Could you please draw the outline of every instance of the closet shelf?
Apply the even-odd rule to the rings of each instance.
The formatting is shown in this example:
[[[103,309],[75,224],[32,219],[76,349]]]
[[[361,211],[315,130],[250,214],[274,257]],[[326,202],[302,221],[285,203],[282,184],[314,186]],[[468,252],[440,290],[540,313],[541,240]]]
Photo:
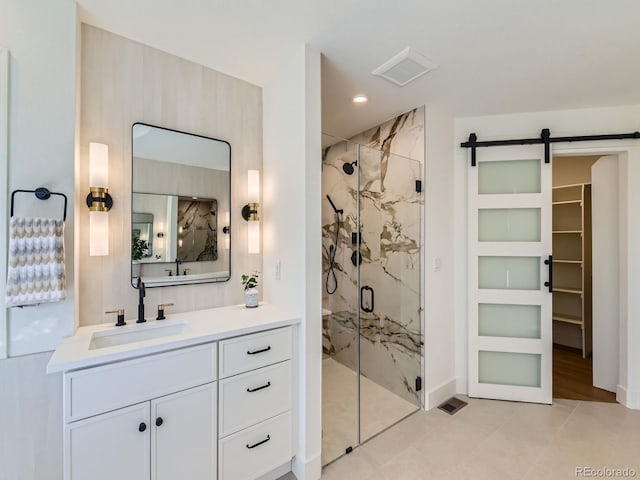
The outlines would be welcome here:
[[[577,200],[573,200],[559,201],[555,201],[551,203],[554,205],[564,205],[575,204],[580,205],[582,202],[583,201],[579,199]]]
[[[581,295],[583,294],[583,290],[581,289],[572,288],[560,287],[553,287],[553,293],[559,292],[560,293],[565,293]]]
[[[572,188],[581,187],[586,184],[582,183],[577,183],[575,184],[571,184],[556,186],[552,187],[553,190],[560,189],[565,189]]]
[[[583,325],[582,317],[572,315],[555,313],[552,317],[553,320],[556,321],[573,324],[578,325]]]
[[[583,359],[587,357],[592,350],[591,338],[592,256],[591,238],[592,234],[591,215],[592,206],[591,195],[591,185],[587,183],[576,183],[567,185],[553,187],[552,210],[552,223],[553,243],[552,248],[553,266],[557,268],[554,277],[552,317],[554,321],[554,334],[559,336],[553,340],[563,345],[574,346],[581,343]],[[579,332],[572,324],[581,327]]]

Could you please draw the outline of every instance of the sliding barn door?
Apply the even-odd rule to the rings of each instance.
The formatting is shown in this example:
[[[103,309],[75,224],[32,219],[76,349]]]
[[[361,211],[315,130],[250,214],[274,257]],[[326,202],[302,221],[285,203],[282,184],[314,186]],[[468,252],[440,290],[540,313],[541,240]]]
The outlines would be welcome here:
[[[544,146],[477,148],[477,167],[468,166],[468,332],[469,396],[475,397],[551,404],[552,398],[552,299],[550,280],[551,256],[551,164],[544,164]]]

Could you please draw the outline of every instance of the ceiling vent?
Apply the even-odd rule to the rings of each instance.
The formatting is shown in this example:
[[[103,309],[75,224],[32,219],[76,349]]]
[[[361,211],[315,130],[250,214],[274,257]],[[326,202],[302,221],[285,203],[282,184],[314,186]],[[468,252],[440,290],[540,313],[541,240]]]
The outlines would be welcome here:
[[[406,48],[376,69],[372,71],[372,74],[386,79],[402,87],[421,76],[439,67],[427,58],[416,52]]]

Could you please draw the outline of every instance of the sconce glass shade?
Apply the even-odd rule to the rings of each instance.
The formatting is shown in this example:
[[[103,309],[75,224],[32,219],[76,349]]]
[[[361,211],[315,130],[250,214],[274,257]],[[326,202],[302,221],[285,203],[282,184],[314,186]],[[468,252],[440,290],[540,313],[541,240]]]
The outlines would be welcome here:
[[[259,170],[248,170],[248,178],[247,191],[248,195],[247,198],[248,203],[259,203],[260,191],[260,185]]]
[[[89,211],[89,218],[90,244],[90,256],[106,256],[109,252],[109,237],[108,216],[108,212],[100,211]]]
[[[89,187],[95,187],[108,188],[108,145],[92,142],[89,145]]]
[[[260,221],[247,221],[248,231],[248,254],[260,254]]]

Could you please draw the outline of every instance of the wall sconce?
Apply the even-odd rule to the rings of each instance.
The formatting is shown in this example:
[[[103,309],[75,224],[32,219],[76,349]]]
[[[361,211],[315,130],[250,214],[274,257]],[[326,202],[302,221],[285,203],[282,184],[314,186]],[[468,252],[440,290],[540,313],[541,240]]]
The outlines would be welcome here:
[[[113,207],[113,201],[108,192],[108,145],[92,142],[89,145],[89,178],[90,192],[86,198],[86,203],[89,208],[90,256],[104,256],[109,254],[109,235],[108,212]]]
[[[259,193],[260,189],[259,182],[259,170],[248,170],[248,204],[243,207],[242,212],[242,216],[248,223],[248,254],[260,254],[260,227],[258,211],[259,205]]]
[[[224,221],[222,231],[224,235],[224,249],[229,251],[230,247],[230,211],[225,211],[223,217]]]

